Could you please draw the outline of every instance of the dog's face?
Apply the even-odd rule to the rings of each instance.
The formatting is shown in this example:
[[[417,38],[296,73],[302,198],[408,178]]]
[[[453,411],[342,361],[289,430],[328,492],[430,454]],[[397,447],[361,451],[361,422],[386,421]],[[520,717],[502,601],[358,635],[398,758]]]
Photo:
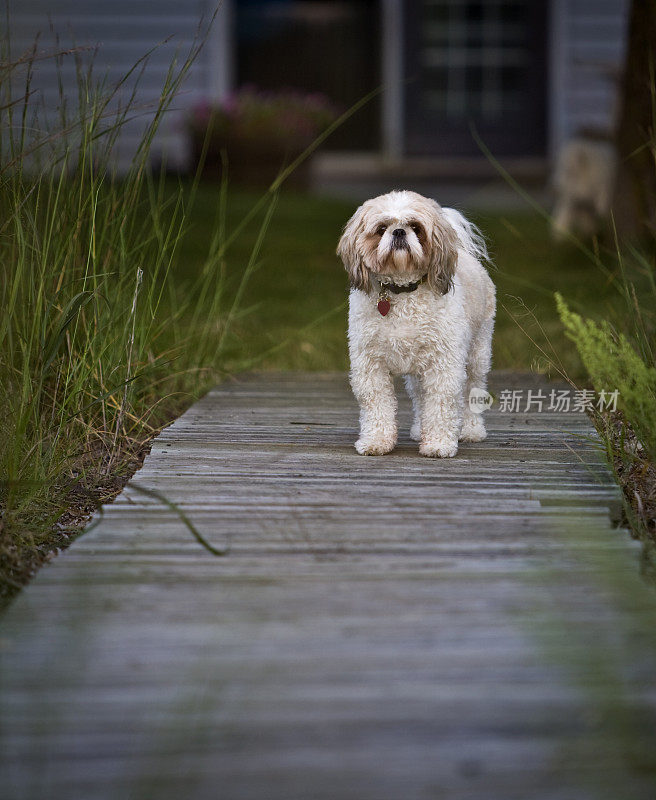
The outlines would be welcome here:
[[[444,294],[450,289],[457,259],[457,240],[455,232],[443,215],[441,208],[435,201],[408,190],[389,193],[369,200],[360,206],[345,226],[337,251],[349,275],[352,287],[370,291],[372,276],[384,276],[399,280],[411,281],[427,275],[429,285]]]

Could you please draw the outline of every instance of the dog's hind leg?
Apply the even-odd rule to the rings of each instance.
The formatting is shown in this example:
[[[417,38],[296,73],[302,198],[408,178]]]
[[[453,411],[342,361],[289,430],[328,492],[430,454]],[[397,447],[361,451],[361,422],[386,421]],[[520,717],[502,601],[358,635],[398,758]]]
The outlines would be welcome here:
[[[467,366],[467,380],[465,386],[463,420],[462,427],[459,439],[466,442],[478,442],[483,440],[487,437],[482,413],[475,413],[471,408],[469,401],[471,390],[475,388],[482,389],[487,389],[487,378],[491,365],[491,356],[492,336],[494,321],[492,317],[483,322],[479,331],[471,344]]]
[[[419,379],[413,375],[404,375],[405,388],[412,402],[413,414],[413,422],[410,431],[410,438],[417,442],[421,439],[421,408],[420,385]]]

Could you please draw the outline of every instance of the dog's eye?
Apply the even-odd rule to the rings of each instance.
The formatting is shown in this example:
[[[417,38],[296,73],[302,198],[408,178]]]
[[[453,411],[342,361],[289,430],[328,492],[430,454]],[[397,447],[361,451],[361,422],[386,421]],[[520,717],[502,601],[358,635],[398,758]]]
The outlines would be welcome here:
[[[376,234],[382,237],[386,231],[386,229],[387,229],[385,225],[380,225],[376,230]]]
[[[420,225],[418,224],[413,224],[410,226],[414,233],[418,235],[421,233],[422,229]]]

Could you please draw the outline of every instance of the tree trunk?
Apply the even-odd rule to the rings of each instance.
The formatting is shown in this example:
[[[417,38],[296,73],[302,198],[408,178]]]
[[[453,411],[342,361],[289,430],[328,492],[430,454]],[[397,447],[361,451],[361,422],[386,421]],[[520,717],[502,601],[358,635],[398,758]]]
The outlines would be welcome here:
[[[616,137],[616,141],[619,163],[613,209],[616,225],[621,236],[656,235],[656,144],[655,131],[656,109],[656,0],[632,0],[629,24],[628,39],[620,103],[620,112]]]

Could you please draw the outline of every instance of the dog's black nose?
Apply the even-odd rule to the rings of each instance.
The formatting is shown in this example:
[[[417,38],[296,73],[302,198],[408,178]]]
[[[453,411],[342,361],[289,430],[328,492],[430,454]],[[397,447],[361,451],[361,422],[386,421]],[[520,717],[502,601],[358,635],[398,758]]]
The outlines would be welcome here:
[[[395,237],[404,237],[406,236],[406,232],[404,229],[398,228],[394,230],[393,229],[392,235]]]

